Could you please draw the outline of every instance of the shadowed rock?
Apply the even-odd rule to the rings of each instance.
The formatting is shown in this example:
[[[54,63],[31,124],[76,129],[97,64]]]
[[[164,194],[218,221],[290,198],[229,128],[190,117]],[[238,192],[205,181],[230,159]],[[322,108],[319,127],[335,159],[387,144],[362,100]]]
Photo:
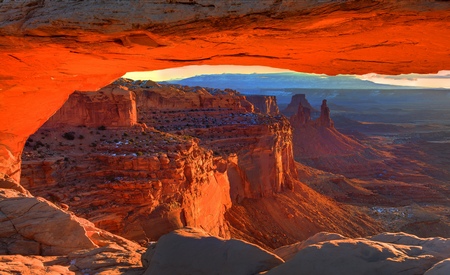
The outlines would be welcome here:
[[[234,239],[226,240],[209,235],[200,229],[188,228],[184,228],[172,232],[160,238],[155,247],[150,247],[142,259],[144,267],[148,267],[144,275],[211,274],[233,274],[237,275],[252,274],[268,270],[284,262],[277,256],[255,245],[242,241]]]

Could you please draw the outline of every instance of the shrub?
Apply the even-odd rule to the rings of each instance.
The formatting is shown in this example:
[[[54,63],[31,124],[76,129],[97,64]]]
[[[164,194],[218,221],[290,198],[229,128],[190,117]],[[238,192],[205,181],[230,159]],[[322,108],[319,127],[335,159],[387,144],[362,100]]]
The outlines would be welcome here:
[[[99,130],[106,130],[106,126],[102,125],[97,128]]]
[[[74,140],[75,138],[75,133],[73,132],[67,132],[65,133],[61,136],[67,140]]]

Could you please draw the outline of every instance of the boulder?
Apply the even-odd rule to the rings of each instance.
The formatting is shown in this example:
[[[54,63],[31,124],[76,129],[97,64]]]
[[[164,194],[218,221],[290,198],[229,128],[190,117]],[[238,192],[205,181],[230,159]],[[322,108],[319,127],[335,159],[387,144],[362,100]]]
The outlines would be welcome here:
[[[51,203],[41,198],[27,197],[17,191],[9,189],[0,189],[0,235],[1,243],[6,244],[1,246],[0,249],[3,253],[19,253],[25,255],[60,255],[81,249],[87,249],[97,247],[89,238],[85,229],[79,222],[77,217],[60,209]]]
[[[444,260],[437,263],[431,268],[426,272],[425,271],[424,275],[446,275],[450,274],[450,258],[445,260]]]
[[[449,274],[449,261],[444,259],[450,256],[448,241],[450,240],[438,237],[434,238],[420,238],[406,233],[385,233],[366,238],[346,238],[340,235],[327,233],[320,233],[307,240],[294,245],[283,247],[276,250],[277,255],[281,255],[285,259],[290,259],[285,263],[269,271],[266,275],[293,274],[417,274]],[[297,248],[299,252],[290,258]]]
[[[187,227],[172,232],[160,238],[156,246],[151,245],[142,260],[144,266],[148,266],[145,275],[163,275],[168,274],[172,275],[181,274],[233,274],[237,275],[252,274],[268,270],[284,262],[279,257],[255,245],[236,239],[231,239],[227,240],[211,236],[202,230],[194,228]]]

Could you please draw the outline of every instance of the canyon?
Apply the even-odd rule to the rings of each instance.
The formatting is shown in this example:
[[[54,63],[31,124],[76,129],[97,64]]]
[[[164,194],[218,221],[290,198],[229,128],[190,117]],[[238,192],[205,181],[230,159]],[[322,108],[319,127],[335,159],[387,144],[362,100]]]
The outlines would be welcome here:
[[[257,64],[308,72],[333,74],[352,73],[433,73],[446,68],[449,60],[449,5],[448,1],[226,1],[141,1],[109,4],[84,1],[62,2],[26,0],[0,2],[0,176],[0,237],[0,271],[5,273],[72,274],[158,274],[164,265],[177,266],[166,249],[184,244],[176,235],[184,235],[197,246],[202,238],[220,245],[231,236],[256,243],[267,250],[250,246],[248,255],[224,260],[212,253],[209,262],[199,261],[197,266],[207,267],[220,261],[223,273],[290,272],[299,265],[311,272],[305,260],[314,268],[322,266],[325,273],[339,265],[325,258],[329,247],[338,247],[341,255],[349,256],[348,247],[355,247],[362,253],[361,273],[368,264],[376,271],[375,262],[391,270],[404,270],[394,259],[406,259],[412,273],[448,274],[448,251],[428,249],[427,242],[448,248],[445,238],[422,238],[406,235],[354,238],[396,228],[397,220],[383,224],[395,198],[404,198],[394,207],[403,214],[410,214],[402,203],[418,200],[424,203],[434,197],[441,208],[443,218],[448,211],[448,189],[434,181],[424,162],[446,165],[417,151],[422,159],[400,159],[408,154],[409,147],[393,146],[387,151],[366,140],[359,142],[338,132],[328,120],[308,123],[304,113],[293,120],[303,124],[291,127],[288,119],[278,114],[273,99],[246,98],[235,92],[140,83],[138,88],[122,80],[96,93],[129,71],[158,69],[195,64]],[[308,140],[303,133],[335,141],[338,148],[329,159],[315,159],[320,147],[305,147],[312,155],[299,157],[296,143]],[[304,240],[305,244],[291,260],[273,254],[273,248]],[[171,232],[159,245],[150,242],[145,254],[143,247],[102,228],[138,241],[144,245],[170,231],[187,225],[204,228]],[[424,235],[427,224],[420,220],[403,228]],[[82,110],[85,100],[90,100],[89,105],[103,111],[101,115]],[[445,232],[449,224],[441,220],[430,232]],[[372,216],[361,204],[370,202],[377,206]],[[359,173],[359,159],[369,160],[368,168]],[[192,116],[176,110],[177,105],[192,108]],[[378,170],[379,157],[389,159],[383,166],[391,169]],[[400,177],[393,186],[386,185],[385,177]],[[226,246],[243,247],[242,241],[231,239]],[[157,104],[165,108],[145,113],[141,111]],[[325,230],[342,233],[338,236],[332,234],[312,235]],[[181,251],[192,257],[192,246],[185,246]],[[366,180],[375,173],[380,177],[369,185]],[[439,147],[428,145],[429,150],[439,151]],[[178,93],[189,101],[178,101]],[[367,251],[373,252],[376,256],[367,258]],[[446,177],[440,171],[431,171],[439,176]],[[358,149],[349,155],[351,145]],[[261,260],[249,260],[251,254]],[[228,266],[240,266],[238,272]],[[163,115],[168,121],[157,121]],[[34,192],[46,198],[33,197]],[[113,194],[117,201],[108,199]]]
[[[380,231],[381,226],[352,207],[341,206],[315,192],[298,180],[298,164],[294,161],[292,137],[292,129],[288,120],[277,112],[273,115],[266,113],[271,109],[278,110],[273,97],[254,96],[252,100],[267,108],[264,114],[236,91],[160,84],[150,81],[135,81],[120,79],[94,93],[88,92],[72,94],[62,108],[28,140],[24,151],[21,184],[34,195],[43,197],[72,211],[79,216],[91,220],[97,227],[145,244],[149,241],[155,241],[162,235],[184,226],[200,227],[207,232],[217,236],[248,239],[265,247],[274,248],[328,229],[349,235],[366,235]],[[343,219],[352,225],[338,225]],[[347,210],[356,215],[346,218]],[[85,121],[74,121],[72,115],[79,119],[85,118]],[[257,228],[269,221],[265,229]]]

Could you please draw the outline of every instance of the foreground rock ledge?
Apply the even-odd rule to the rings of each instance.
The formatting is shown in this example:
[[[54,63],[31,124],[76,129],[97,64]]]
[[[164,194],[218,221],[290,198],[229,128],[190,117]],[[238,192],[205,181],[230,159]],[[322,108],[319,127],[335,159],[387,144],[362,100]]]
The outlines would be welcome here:
[[[180,275],[187,274],[263,274],[257,272],[269,271],[264,274],[277,275],[282,274],[409,274],[422,274],[433,275],[448,274],[450,251],[450,239],[438,238],[419,238],[413,235],[402,233],[384,233],[372,237],[352,239],[338,234],[322,232],[304,241],[277,249],[274,254],[246,242],[237,240],[225,240],[211,236],[200,229],[190,228],[184,228],[172,232],[162,237],[159,242],[150,246],[142,258],[144,268],[147,268],[145,275],[162,274]],[[285,263],[276,254],[286,259]]]

